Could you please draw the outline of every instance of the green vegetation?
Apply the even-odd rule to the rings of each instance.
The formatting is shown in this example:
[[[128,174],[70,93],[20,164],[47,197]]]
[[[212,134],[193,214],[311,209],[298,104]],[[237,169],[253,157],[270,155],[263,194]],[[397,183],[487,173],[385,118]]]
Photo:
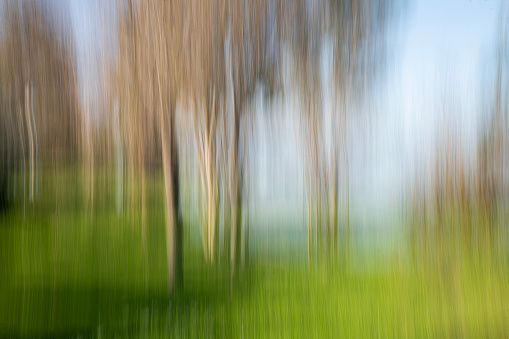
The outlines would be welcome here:
[[[184,289],[174,297],[168,297],[164,229],[162,178],[148,180],[146,230],[141,229],[138,215],[132,212],[118,215],[115,209],[113,189],[109,184],[107,172],[99,173],[96,179],[96,196],[93,212],[83,207],[80,181],[70,171],[46,172],[41,183],[41,196],[35,205],[16,203],[16,208],[0,214],[0,334],[10,336],[35,336],[53,334],[68,336],[145,337],[189,336],[194,337],[425,337],[507,337],[509,333],[509,277],[507,264],[494,256],[477,256],[475,261],[468,256],[456,255],[448,259],[429,257],[425,260],[403,260],[404,255],[398,255],[380,269],[364,268],[357,251],[346,260],[308,265],[304,246],[302,256],[291,255],[290,249],[278,252],[283,260],[252,255],[250,264],[243,269],[231,286],[227,265],[206,266],[200,243],[197,225],[185,225],[184,243]],[[251,247],[253,253],[262,249]]]

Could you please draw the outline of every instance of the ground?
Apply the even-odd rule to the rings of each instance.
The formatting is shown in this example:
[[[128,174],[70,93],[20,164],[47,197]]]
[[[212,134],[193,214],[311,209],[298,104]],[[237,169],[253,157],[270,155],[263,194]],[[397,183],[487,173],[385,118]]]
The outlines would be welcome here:
[[[227,267],[220,264],[210,267],[205,264],[199,241],[194,241],[189,233],[193,225],[185,225],[184,250],[184,288],[175,296],[168,296],[164,228],[163,197],[158,178],[149,182],[149,200],[146,227],[141,229],[136,210],[118,215],[110,189],[100,190],[107,181],[98,174],[94,211],[83,208],[80,182],[72,172],[60,172],[41,181],[39,198],[35,204],[21,203],[0,215],[0,336],[39,336],[50,335],[108,337],[116,336],[149,337],[324,337],[509,337],[509,277],[507,264],[495,257],[488,258],[459,256],[445,266],[439,261],[406,260],[397,256],[377,269],[361,267],[365,260],[358,260],[357,255],[342,256],[333,263],[327,260],[307,263],[307,255],[293,256],[282,250],[275,257],[254,256],[248,266],[241,270],[231,286]],[[257,244],[255,231],[252,242]]]

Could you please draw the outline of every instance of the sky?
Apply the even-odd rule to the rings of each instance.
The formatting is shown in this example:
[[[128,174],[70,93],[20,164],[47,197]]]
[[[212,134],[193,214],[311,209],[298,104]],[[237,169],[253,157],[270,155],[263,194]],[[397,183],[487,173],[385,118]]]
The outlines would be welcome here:
[[[82,81],[82,97],[84,101],[90,101],[89,111],[88,115],[95,121],[99,120],[97,115],[99,114],[98,105],[103,89],[100,81],[101,67],[101,53],[110,56],[115,56],[116,33],[115,10],[114,11],[113,1],[103,0],[76,1],[70,0],[68,4],[72,20],[73,31],[77,44],[76,44],[78,59],[78,73]],[[64,2],[68,0],[52,0],[58,2]]]
[[[405,201],[409,183],[415,179],[416,171],[429,168],[430,160],[435,149],[433,145],[438,135],[445,130],[451,130],[461,136],[467,152],[472,153],[473,141],[483,119],[479,107],[484,94],[482,87],[490,75],[485,72],[493,62],[497,23],[499,19],[500,1],[482,0],[418,0],[411,3],[400,24],[394,46],[394,56],[388,63],[389,68],[384,86],[380,89],[381,105],[374,108],[371,114],[376,120],[376,130],[367,147],[369,165],[359,164],[358,176],[354,178],[357,195],[357,215],[367,215],[369,210],[376,210],[376,220],[364,222],[385,224],[392,219],[392,211],[397,210],[400,202]],[[443,118],[444,107],[453,107],[447,110],[447,118]]]

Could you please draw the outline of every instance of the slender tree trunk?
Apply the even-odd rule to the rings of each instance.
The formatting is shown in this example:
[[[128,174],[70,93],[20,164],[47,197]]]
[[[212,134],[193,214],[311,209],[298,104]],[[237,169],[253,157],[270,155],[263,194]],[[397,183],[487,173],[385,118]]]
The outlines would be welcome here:
[[[4,208],[8,198],[7,194],[8,190],[8,186],[10,169],[8,162],[10,157],[11,156],[7,153],[11,146],[9,144],[8,130],[5,125],[7,124],[5,120],[9,118],[5,116],[0,120],[1,126],[0,125],[1,130],[0,135],[1,133],[0,151],[1,155],[0,166],[0,210]],[[0,110],[1,109],[5,108],[0,106]]]
[[[306,194],[308,195],[307,200],[308,220],[308,225],[307,229],[308,233],[307,232],[308,240],[308,263],[312,262],[311,261],[311,256],[312,240],[313,242],[312,235],[313,235],[312,228],[312,211],[311,196],[309,192]]]
[[[35,179],[35,198],[37,198],[39,189],[38,190],[39,185],[38,174],[38,148],[39,150],[38,144],[38,140],[37,125],[34,112],[34,108],[33,99],[34,95],[33,84],[31,87],[30,94],[31,92],[30,99],[30,105],[31,109],[30,110],[31,116],[33,123],[32,130],[33,128],[33,139],[35,143],[35,151],[33,155],[33,160],[35,163],[35,175],[34,173]]]
[[[13,175],[12,170],[15,165],[15,160],[13,165],[12,162],[15,157],[11,154],[17,149],[15,133],[15,127],[13,126],[12,115],[8,114],[6,118],[8,126],[7,129],[9,133],[9,136],[6,131],[5,135],[7,142],[6,150],[7,154],[7,171],[3,172],[5,176],[6,182],[6,189],[5,193],[6,195],[6,199],[10,199],[11,194],[16,191],[16,180],[13,180],[12,175]],[[15,187],[11,188],[11,183]],[[9,111],[10,113],[10,107],[8,107]]]
[[[239,190],[239,169],[238,158],[239,136],[239,131],[240,127],[238,113],[239,111],[236,109],[233,115],[233,125],[232,142],[230,152],[230,185],[231,207],[231,237],[230,241],[231,245],[230,255],[231,275],[232,282],[235,273],[236,267],[239,261],[240,244],[241,236],[240,230],[241,210],[241,198]]]
[[[116,194],[116,205],[117,213],[120,214],[122,210],[123,200],[123,154],[121,138],[120,130],[119,115],[119,106],[117,100],[114,107],[114,124],[113,122],[114,130],[114,138],[116,158],[117,171],[116,180],[116,187],[117,185]]]
[[[193,120],[193,133],[196,153],[196,157],[198,161],[198,165],[200,178],[202,203],[201,204],[200,226],[203,250],[206,261],[209,261],[209,245],[208,228],[207,217],[206,217],[208,201],[207,195],[209,191],[207,187],[207,182],[206,169],[207,165],[206,162],[208,158],[204,154],[206,151],[206,147],[202,147],[202,142],[203,138],[201,138],[197,109],[198,109],[197,99],[193,98],[192,104]]]
[[[133,218],[136,207],[136,156],[135,149],[134,145],[136,138],[133,132],[133,128],[131,127],[133,123],[130,122],[130,127],[131,132],[129,136],[129,178],[129,205],[128,209],[130,212],[129,214],[130,218]]]
[[[168,289],[171,294],[182,286],[182,224],[179,219],[179,215],[178,211],[179,205],[179,174],[178,153],[174,119],[173,112],[169,112],[170,116],[166,118],[169,122],[165,122],[164,114],[161,109],[160,115],[161,125],[160,135],[161,139],[164,177],[165,185],[166,211],[166,238],[167,252],[168,274]]]
[[[30,202],[33,202],[34,196],[34,154],[35,156],[34,149],[34,139],[32,125],[32,121],[30,111],[31,110],[30,103],[30,98],[31,94],[30,89],[28,83],[25,86],[25,116],[27,123],[29,147],[30,167],[30,189],[29,198]]]
[[[141,216],[141,225],[142,243],[144,247],[146,243],[146,232],[145,228],[146,222],[146,182],[145,159],[145,151],[144,146],[146,146],[144,140],[145,142],[143,131],[140,131],[141,138],[140,138],[138,146],[138,169],[140,184],[141,196],[140,200]]]
[[[93,131],[93,127],[89,125],[87,132],[87,145],[88,163],[89,167],[88,176],[88,184],[90,195],[89,194],[90,204],[90,211],[92,215],[94,207],[94,156],[93,137],[92,133]]]
[[[338,225],[338,199],[337,176],[337,164],[333,166],[332,191],[330,205],[331,203],[331,248],[333,259],[335,259],[337,252],[337,237],[338,231],[337,233]]]
[[[221,150],[221,159],[220,164],[222,164],[219,170],[221,174],[221,192],[222,216],[222,230],[223,230],[220,247],[220,256],[222,261],[224,257],[228,260],[229,249],[228,242],[230,238],[230,224],[229,220],[230,212],[230,206],[228,196],[228,166],[226,162],[227,158],[227,126],[226,124],[227,120],[226,111],[224,108],[222,111]]]
[[[329,143],[330,151],[329,157],[330,165],[330,193],[329,197],[330,201],[329,203],[330,211],[330,228],[331,232],[330,237],[331,251],[332,259],[334,260],[337,254],[337,250],[336,246],[337,242],[337,214],[338,208],[337,169],[337,159],[336,136],[336,121],[334,113],[334,109],[331,102],[330,115],[330,145]]]
[[[81,128],[83,160],[84,162],[83,166],[84,174],[83,172],[84,188],[84,197],[86,208],[91,214],[93,211],[93,152],[92,131],[92,128],[90,120],[89,122],[90,116],[88,109],[88,104],[86,104],[85,111],[88,117],[83,123]]]
[[[209,257],[212,264],[214,261],[216,222],[217,196],[217,187],[215,159],[216,113],[216,109],[215,92],[213,92],[212,105],[207,108],[209,109],[205,112],[207,116],[205,129],[204,144],[206,163],[207,208],[208,241]]]
[[[250,260],[249,251],[249,230],[250,226],[249,219],[249,209],[248,209],[244,211],[244,257],[243,264],[244,266],[249,265],[249,258]]]
[[[26,194],[25,185],[25,150],[24,141],[25,135],[24,137],[23,118],[21,112],[21,107],[19,107],[19,116],[18,123],[20,139],[21,143],[22,159],[22,178],[23,182],[22,187],[23,209],[25,215],[25,198]]]
[[[214,250],[213,237],[214,230],[213,213],[213,200],[212,175],[212,150],[210,149],[210,145],[206,145],[206,153],[205,151],[206,159],[206,191],[207,219],[206,218],[207,226],[207,240],[208,242],[207,247],[209,252],[208,256],[211,263],[214,261],[213,248]]]
[[[313,97],[308,102],[308,113],[307,117],[308,121],[307,125],[308,129],[307,138],[307,146],[309,150],[309,166],[310,184],[310,197],[314,229],[314,237],[316,254],[318,255],[321,249],[322,231],[321,208],[321,197],[320,182],[318,145],[317,134],[317,130],[316,111],[314,106]]]
[[[346,230],[345,245],[346,254],[349,255],[350,233],[350,194],[349,183],[350,185],[349,176],[349,169],[348,156],[347,151],[345,146],[345,148],[344,153],[346,178],[345,187],[346,193],[345,191],[346,199],[346,217],[345,226]]]
[[[305,183],[305,193],[307,209],[307,241],[308,259],[308,263],[311,263],[311,256],[313,240],[313,228],[312,195],[312,191],[311,174],[309,166],[305,168]]]
[[[224,199],[223,206],[223,223],[222,246],[222,252],[221,256],[225,258],[225,263],[227,263],[230,257],[230,252],[231,248],[230,244],[231,232],[231,219],[230,221],[231,214],[231,210],[230,206],[229,199]],[[228,188],[224,191],[227,192]],[[224,193],[227,195],[229,193]]]

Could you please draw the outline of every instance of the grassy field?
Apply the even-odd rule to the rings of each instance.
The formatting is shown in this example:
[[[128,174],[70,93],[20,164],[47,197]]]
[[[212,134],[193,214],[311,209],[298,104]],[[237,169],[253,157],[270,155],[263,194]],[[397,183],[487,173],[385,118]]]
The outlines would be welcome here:
[[[117,215],[107,176],[98,173],[94,212],[83,208],[81,184],[71,172],[59,172],[45,177],[39,188],[40,195],[36,204],[20,203],[0,217],[0,336],[34,336],[61,335],[70,337],[273,337],[509,337],[509,277],[507,264],[489,255],[482,257],[455,256],[452,260],[417,261],[397,256],[379,269],[359,269],[363,261],[352,255],[333,264],[327,262],[308,265],[305,254],[294,259],[292,254],[282,261],[285,251],[278,258],[256,257],[242,270],[231,286],[228,269],[219,265],[210,267],[205,264],[199,243],[190,236],[190,225],[185,225],[184,244],[184,290],[172,298],[167,295],[162,191],[159,178],[148,182],[147,226],[142,230],[136,210]]]

